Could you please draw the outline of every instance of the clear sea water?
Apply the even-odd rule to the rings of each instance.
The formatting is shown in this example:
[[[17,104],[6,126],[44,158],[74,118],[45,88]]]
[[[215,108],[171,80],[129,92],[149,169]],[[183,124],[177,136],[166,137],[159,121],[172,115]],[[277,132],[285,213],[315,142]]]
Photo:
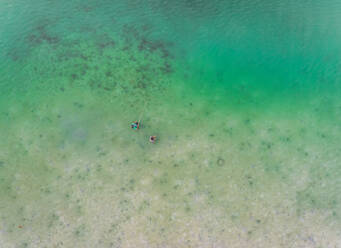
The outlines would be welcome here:
[[[2,0],[0,4],[0,248],[23,247],[215,247],[219,248],[272,247],[341,247],[341,2],[336,0],[315,1],[183,0],[166,1],[156,0],[42,1]],[[142,128],[137,131],[130,130],[130,122],[141,119]],[[154,145],[148,142],[149,135],[157,135],[157,141]]]

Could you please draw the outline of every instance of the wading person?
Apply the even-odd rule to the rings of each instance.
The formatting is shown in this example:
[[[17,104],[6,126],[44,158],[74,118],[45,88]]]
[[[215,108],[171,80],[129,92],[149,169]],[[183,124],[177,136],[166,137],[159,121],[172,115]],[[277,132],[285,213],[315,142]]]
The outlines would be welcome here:
[[[155,143],[156,139],[156,136],[150,136],[149,140],[151,143]]]
[[[136,122],[131,123],[131,128],[135,130],[138,130],[140,126],[140,122],[138,121],[134,121]]]

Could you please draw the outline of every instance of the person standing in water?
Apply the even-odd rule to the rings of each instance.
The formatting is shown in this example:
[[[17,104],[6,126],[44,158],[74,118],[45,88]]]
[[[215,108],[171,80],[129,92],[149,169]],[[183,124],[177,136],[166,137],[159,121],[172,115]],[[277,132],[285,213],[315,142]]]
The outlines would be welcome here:
[[[138,121],[134,121],[136,122],[131,123],[131,128],[135,130],[138,130],[140,127],[140,122]]]
[[[151,143],[155,143],[156,139],[156,136],[150,136],[149,140]]]

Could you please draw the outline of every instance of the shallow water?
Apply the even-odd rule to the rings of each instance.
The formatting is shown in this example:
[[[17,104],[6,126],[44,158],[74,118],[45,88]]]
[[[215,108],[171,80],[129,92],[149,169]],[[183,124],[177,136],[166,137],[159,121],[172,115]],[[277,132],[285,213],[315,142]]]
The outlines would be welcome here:
[[[15,1],[0,2],[0,242],[2,247],[341,247],[341,87],[341,23],[341,5],[339,1],[219,1],[57,1]],[[137,133],[130,129],[129,124],[140,118],[143,126]],[[158,137],[156,145],[148,142],[150,134]]]

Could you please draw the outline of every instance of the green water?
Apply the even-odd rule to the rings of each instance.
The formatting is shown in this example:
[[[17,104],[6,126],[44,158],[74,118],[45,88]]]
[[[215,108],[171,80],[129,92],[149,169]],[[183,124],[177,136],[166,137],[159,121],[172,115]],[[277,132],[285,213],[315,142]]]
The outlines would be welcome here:
[[[319,1],[155,1],[128,0],[124,1],[14,1],[0,2],[0,247],[289,247],[341,247],[341,45],[341,3],[335,0]],[[143,126],[137,131],[130,130],[130,123],[140,118]],[[157,141],[154,145],[148,142],[149,135],[157,135]]]

